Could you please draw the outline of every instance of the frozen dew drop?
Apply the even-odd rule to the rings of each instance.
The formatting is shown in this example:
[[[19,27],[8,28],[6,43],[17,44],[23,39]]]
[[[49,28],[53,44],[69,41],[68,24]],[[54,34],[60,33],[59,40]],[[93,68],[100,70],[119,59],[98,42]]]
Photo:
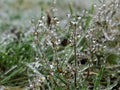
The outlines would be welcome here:
[[[34,57],[36,58],[34,59],[38,61],[40,59],[38,57]]]
[[[108,46],[103,46],[104,49],[108,48],[106,47]]]
[[[72,25],[76,26],[78,22],[75,21],[71,21],[71,25]]]
[[[30,88],[33,88],[33,84],[31,82],[29,85]]]
[[[65,54],[66,58],[68,55],[69,54]]]
[[[79,26],[79,29],[82,30],[82,26]]]
[[[70,18],[72,16],[69,14],[67,14],[67,17]]]
[[[42,16],[42,20],[46,19],[45,18],[45,16]]]
[[[44,25],[42,21],[43,20],[38,20],[38,24],[40,27]]]
[[[77,17],[78,21],[79,20],[82,18],[79,14]]]
[[[82,36],[80,35],[76,36],[79,38]]]
[[[50,68],[53,69],[54,67],[53,63],[52,65],[51,63]]]
[[[89,38],[89,37],[88,33],[85,37],[88,38]]]
[[[95,8],[98,6],[95,4],[92,6]]]
[[[103,9],[106,5],[107,4],[103,4]]]

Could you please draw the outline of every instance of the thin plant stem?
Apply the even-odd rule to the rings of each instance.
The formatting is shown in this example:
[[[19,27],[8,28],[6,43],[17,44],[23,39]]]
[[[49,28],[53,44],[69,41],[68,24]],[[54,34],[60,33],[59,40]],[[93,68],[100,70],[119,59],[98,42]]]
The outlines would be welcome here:
[[[76,88],[77,86],[77,71],[76,66],[77,68],[77,63],[76,50],[77,50],[76,45],[76,24],[75,27],[73,34],[74,36],[74,54],[75,66],[75,71],[74,75],[75,79],[74,77],[74,84]]]

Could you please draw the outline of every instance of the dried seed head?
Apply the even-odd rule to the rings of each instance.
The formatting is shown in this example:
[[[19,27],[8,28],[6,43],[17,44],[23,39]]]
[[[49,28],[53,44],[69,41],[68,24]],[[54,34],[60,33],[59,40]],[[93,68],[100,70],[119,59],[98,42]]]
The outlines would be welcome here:
[[[65,38],[61,40],[61,45],[63,46],[67,46],[70,42],[67,38]]]
[[[62,68],[57,68],[57,72],[59,73],[63,73],[63,72]]]
[[[87,63],[88,59],[86,58],[84,58],[80,60],[81,64],[83,65]]]
[[[49,13],[50,12],[46,12],[47,16],[47,21],[46,19],[47,25],[49,28],[51,24],[51,17]]]

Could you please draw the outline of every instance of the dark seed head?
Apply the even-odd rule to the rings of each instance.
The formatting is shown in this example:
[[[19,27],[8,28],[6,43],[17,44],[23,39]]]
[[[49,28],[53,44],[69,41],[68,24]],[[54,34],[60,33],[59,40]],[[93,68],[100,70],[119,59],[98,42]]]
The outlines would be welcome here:
[[[66,38],[64,38],[61,42],[62,47],[63,46],[67,46],[69,44],[69,40]]]
[[[47,13],[47,19],[46,23],[47,21],[47,26],[50,27],[51,23],[51,17],[48,11]]]
[[[87,63],[88,59],[86,58],[84,58],[80,60],[81,64],[83,64],[83,65]]]

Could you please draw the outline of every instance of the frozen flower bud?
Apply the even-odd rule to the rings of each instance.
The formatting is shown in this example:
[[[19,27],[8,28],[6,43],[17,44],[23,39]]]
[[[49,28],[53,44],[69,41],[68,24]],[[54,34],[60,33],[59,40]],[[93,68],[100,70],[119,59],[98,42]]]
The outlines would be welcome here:
[[[33,31],[33,36],[38,36],[38,32],[36,30],[34,33]]]
[[[54,17],[52,20],[52,24],[56,25],[57,23],[58,25],[59,21],[57,17]]]
[[[43,83],[45,81],[45,77],[44,76],[40,76],[39,78],[39,82]]]
[[[75,26],[79,23],[75,21],[71,21],[70,24],[74,26]]]

